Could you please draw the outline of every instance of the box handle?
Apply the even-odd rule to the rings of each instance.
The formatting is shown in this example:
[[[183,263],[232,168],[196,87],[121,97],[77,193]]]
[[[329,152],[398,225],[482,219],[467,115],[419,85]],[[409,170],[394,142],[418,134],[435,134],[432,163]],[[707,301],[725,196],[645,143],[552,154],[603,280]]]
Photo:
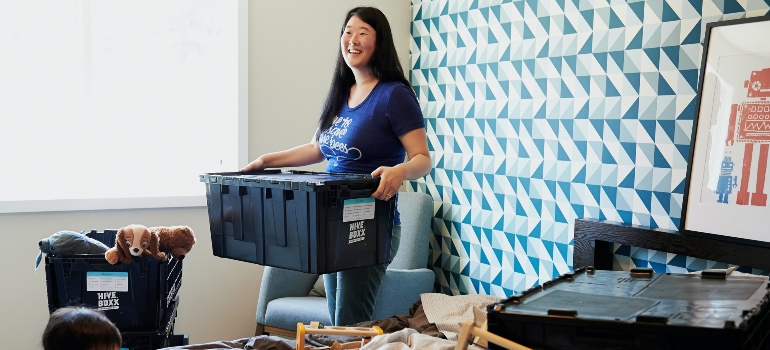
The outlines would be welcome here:
[[[360,190],[350,190],[350,197],[351,199],[358,198],[362,198],[369,197],[373,194],[374,190],[372,189],[364,189]]]
[[[641,323],[667,324],[668,324],[668,317],[664,316],[656,315],[643,315],[641,314],[636,316],[636,322]]]
[[[578,312],[577,310],[565,309],[561,309],[551,308],[553,309],[548,309],[547,313],[549,316],[570,317],[576,317],[578,316]]]

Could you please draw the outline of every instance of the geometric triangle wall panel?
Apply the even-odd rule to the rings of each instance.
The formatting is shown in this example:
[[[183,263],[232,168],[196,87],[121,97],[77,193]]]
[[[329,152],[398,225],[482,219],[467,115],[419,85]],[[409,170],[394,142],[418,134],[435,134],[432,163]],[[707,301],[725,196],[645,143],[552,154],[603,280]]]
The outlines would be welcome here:
[[[430,262],[437,275],[438,288],[446,294],[488,294],[505,297],[549,280],[572,270],[573,223],[576,218],[595,218],[677,231],[680,219],[705,25],[715,20],[766,15],[769,5],[763,0],[749,0],[730,3],[708,0],[616,1],[443,0],[413,1],[409,76],[424,115],[434,169],[425,178],[409,182],[413,190],[430,194],[436,203]],[[653,263],[663,272],[685,272],[714,263],[656,252],[619,249],[613,262],[618,269]]]

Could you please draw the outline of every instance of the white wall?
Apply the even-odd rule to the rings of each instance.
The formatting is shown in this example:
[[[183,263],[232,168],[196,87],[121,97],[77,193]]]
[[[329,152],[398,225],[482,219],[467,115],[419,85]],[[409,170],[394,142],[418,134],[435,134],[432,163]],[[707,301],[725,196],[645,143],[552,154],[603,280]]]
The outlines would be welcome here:
[[[0,349],[40,349],[40,336],[48,317],[45,274],[43,269],[34,274],[33,267],[38,241],[60,230],[114,229],[131,223],[140,223],[148,226],[185,224],[192,227],[199,241],[185,261],[180,306],[176,326],[177,333],[188,333],[192,343],[237,339],[253,335],[255,326],[254,315],[262,270],[260,266],[212,256],[206,208],[127,210],[15,214],[0,214],[0,235],[5,239],[0,255]],[[411,20],[409,0],[382,0],[374,1],[338,0],[332,1],[295,0],[291,1],[250,1],[249,26],[249,154],[252,159],[262,153],[284,149],[310,140],[331,76],[338,47],[338,34],[345,12],[353,6],[372,5],[381,8],[390,20],[401,59],[407,69]],[[19,174],[19,185],[35,191],[35,184],[24,183],[23,174]],[[200,142],[217,142],[214,138]],[[94,159],[94,167],[98,166],[98,159]],[[320,165],[309,169],[320,170]]]

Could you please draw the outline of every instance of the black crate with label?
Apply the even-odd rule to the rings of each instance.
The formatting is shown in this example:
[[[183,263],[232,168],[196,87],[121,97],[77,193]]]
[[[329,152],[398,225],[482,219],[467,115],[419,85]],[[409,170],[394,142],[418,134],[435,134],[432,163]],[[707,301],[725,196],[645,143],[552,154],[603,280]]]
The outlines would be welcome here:
[[[213,252],[216,256],[309,273],[320,274],[358,267],[391,262],[390,252],[395,200],[377,200],[370,196],[377,188],[380,179],[368,175],[290,171],[266,170],[247,173],[214,173],[201,175],[201,181],[206,183],[208,208]]]
[[[581,269],[518,294],[488,307],[488,330],[527,347],[553,349],[766,349],[770,344],[767,334],[770,329],[768,278],[759,276],[730,276],[718,271],[708,271],[702,274],[654,274],[651,269],[635,269],[630,272]]]
[[[49,311],[52,312],[61,307],[75,305],[83,305],[102,310],[109,319],[123,332],[137,331],[142,332],[149,331],[156,332],[164,326],[163,319],[167,309],[173,304],[181,284],[182,272],[182,261],[168,257],[164,262],[152,257],[135,258],[131,264],[118,263],[114,265],[109,264],[103,254],[78,254],[69,256],[46,255],[45,266]],[[117,230],[106,230],[102,232],[91,231],[87,235],[104,243],[108,246],[114,246]]]

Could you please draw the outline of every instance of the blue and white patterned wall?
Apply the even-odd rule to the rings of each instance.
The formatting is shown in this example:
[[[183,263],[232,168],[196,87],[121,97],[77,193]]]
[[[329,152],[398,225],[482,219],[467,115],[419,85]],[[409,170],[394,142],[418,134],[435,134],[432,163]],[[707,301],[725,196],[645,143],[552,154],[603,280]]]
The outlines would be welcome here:
[[[442,292],[450,294],[476,293],[506,296],[544,282],[571,269],[573,246],[572,224],[575,218],[595,218],[675,230],[679,226],[705,23],[767,14],[770,0],[517,0],[449,0],[427,1],[412,0],[411,78],[426,119],[429,144],[435,167],[425,179],[411,182],[412,189],[430,194],[437,203],[431,242],[431,261],[438,274]],[[624,246],[616,246],[616,265],[623,267],[643,265],[654,266],[657,270],[681,272],[715,266],[712,262]]]

